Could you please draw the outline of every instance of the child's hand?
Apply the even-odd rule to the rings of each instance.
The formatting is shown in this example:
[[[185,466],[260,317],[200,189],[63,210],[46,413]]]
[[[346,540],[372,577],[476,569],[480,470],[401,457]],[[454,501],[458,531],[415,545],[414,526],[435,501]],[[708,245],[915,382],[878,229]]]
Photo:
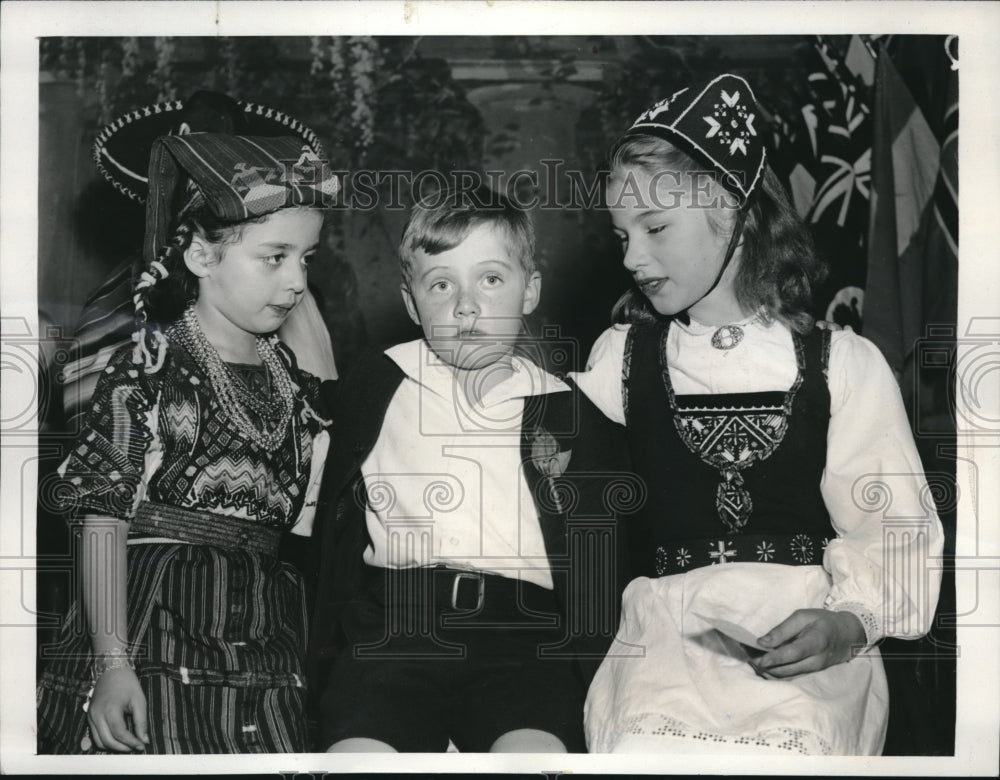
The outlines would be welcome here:
[[[97,682],[88,710],[88,719],[92,741],[99,750],[122,752],[142,751],[149,742],[147,723],[147,703],[136,675],[130,668],[108,670],[102,674]],[[134,734],[129,729],[126,723],[125,715],[132,717]]]
[[[770,651],[750,662],[756,672],[766,678],[789,678],[802,674],[821,670],[850,659],[852,646],[863,646],[865,642],[865,632],[861,622],[856,615],[845,611],[838,612],[821,609],[802,609],[796,611],[758,640],[759,644]]]

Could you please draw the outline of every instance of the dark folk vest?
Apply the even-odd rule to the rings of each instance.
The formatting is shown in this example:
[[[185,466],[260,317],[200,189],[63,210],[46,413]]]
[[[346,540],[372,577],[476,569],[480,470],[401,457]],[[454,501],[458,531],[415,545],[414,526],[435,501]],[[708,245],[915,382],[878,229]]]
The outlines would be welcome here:
[[[826,378],[830,343],[830,332],[817,328],[804,337],[793,334],[797,363],[797,378],[789,391],[680,395],[673,390],[665,356],[670,322],[632,326],[626,342],[623,376],[624,409],[634,468],[645,483],[648,497],[631,533],[631,558],[635,576],[659,576],[684,572],[695,567],[735,561],[756,561],[800,565],[821,563],[825,544],[835,534],[819,489],[825,463],[830,401]]]

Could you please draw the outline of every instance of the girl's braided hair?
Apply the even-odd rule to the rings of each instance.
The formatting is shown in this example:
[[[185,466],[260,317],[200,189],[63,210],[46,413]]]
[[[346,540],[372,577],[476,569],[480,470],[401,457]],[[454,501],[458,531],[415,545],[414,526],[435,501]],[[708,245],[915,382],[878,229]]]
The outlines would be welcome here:
[[[153,357],[153,348],[161,353],[162,329],[179,319],[187,305],[196,300],[198,295],[198,279],[186,266],[184,256],[196,233],[216,247],[217,259],[224,247],[240,240],[245,226],[265,221],[270,215],[265,215],[237,222],[222,221],[212,213],[199,195],[195,195],[183,209],[169,241],[158,249],[157,256],[147,269],[140,274],[135,285],[136,348],[139,358],[136,362],[145,362],[148,372],[156,372],[162,364],[162,356]],[[142,361],[146,355],[151,360]]]

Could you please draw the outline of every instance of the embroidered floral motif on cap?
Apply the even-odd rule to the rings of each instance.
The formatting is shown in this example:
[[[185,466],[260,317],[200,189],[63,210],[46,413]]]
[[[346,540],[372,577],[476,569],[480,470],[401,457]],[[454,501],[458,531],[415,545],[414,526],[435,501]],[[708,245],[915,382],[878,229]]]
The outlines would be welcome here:
[[[762,174],[766,158],[763,140],[756,127],[757,115],[754,95],[748,83],[740,77],[732,74],[721,74],[705,84],[680,90],[655,104],[640,115],[627,132],[656,135],[674,144],[697,159],[712,166],[721,174],[720,183],[745,201],[754,190]]]
[[[720,97],[721,101],[714,104],[713,114],[702,117],[709,127],[706,137],[710,139],[714,137],[723,145],[728,145],[729,155],[739,151],[746,156],[748,152],[746,142],[757,134],[753,126],[755,114],[749,111],[746,106],[739,102],[741,92],[737,91],[732,95],[721,89]]]
[[[636,121],[636,123],[653,120],[660,114],[668,110],[675,99],[679,96],[688,91],[687,87],[674,93],[670,96],[662,99],[645,111]]]

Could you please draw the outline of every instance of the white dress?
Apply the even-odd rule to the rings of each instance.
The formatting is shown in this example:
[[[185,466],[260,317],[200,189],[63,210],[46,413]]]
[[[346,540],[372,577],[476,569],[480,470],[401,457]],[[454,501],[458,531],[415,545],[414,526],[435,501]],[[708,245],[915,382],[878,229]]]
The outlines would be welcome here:
[[[837,536],[826,544],[822,565],[793,566],[759,562],[729,562],[656,578],[638,577],[624,590],[620,630],[589,690],[584,713],[590,752],[755,753],[870,755],[881,753],[887,724],[888,696],[883,666],[875,644],[884,636],[916,638],[927,632],[937,602],[943,537],[895,380],[881,355],[872,343],[848,330],[831,333],[828,386],[831,400],[825,468],[820,489]],[[674,323],[668,331],[666,355],[676,394],[787,391],[795,380],[797,367],[791,334],[783,324],[752,321],[743,325],[745,337],[738,347],[724,352],[709,346],[714,327]],[[867,647],[850,661],[783,681],[758,677],[748,663],[747,650],[715,629],[722,619],[760,637],[801,607],[853,611],[865,627]],[[622,369],[628,326],[617,326],[603,333],[594,346],[587,371],[573,376],[582,389],[611,418],[623,424]]]

